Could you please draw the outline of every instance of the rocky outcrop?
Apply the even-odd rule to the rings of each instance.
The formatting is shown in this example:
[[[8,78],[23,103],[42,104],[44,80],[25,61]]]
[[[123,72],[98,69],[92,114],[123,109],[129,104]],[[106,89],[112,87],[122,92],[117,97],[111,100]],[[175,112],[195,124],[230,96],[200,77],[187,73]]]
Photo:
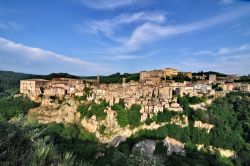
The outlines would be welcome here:
[[[89,119],[85,118],[82,120],[81,121],[81,125],[89,132],[93,133],[97,131],[98,123],[96,120],[96,116],[95,115],[90,118]]]
[[[118,136],[114,137],[114,138],[108,145],[108,147],[112,147],[110,146],[114,147],[118,147],[121,142],[125,142],[127,138],[126,136]]]
[[[145,140],[143,140],[136,144],[135,143],[135,148],[136,148],[140,149],[140,153],[141,152],[148,154],[153,154],[154,150],[155,152],[156,141],[147,139]]]
[[[143,125],[138,128],[130,129],[129,127],[123,128],[122,129],[119,125],[113,130],[112,131],[112,137],[106,137],[102,135],[98,132],[96,134],[97,137],[100,142],[105,143],[109,143],[109,147],[110,146],[116,145],[116,143],[112,143],[112,142],[116,142],[116,139],[121,138],[121,140],[122,140],[129,137],[133,134],[134,134],[140,130],[143,129],[153,130],[165,125],[169,123],[166,122],[161,124],[156,124],[155,122],[148,125]],[[118,143],[123,142],[121,141],[117,141]],[[102,124],[104,124],[103,122]]]
[[[189,106],[195,110],[199,109],[206,110],[209,105],[211,105],[211,104],[213,100],[214,99],[208,99],[208,100],[202,103],[196,104],[190,104]]]
[[[205,129],[206,129],[209,134],[210,130],[214,127],[214,125],[206,123],[202,123],[201,121],[195,121],[194,123],[194,127]]]
[[[216,153],[217,152],[222,156],[228,158],[234,158],[236,157],[236,153],[234,151],[226,149],[214,147],[215,146],[209,146],[207,147],[212,154]],[[202,150],[204,149],[204,144],[197,144],[196,147],[197,145],[197,150],[201,151]]]
[[[220,155],[228,158],[235,158],[236,156],[235,152],[230,150],[219,148],[216,149],[219,151]]]
[[[172,124],[179,125],[182,127],[185,127],[189,125],[188,121],[188,117],[184,115],[181,116],[183,117],[177,116],[176,116],[172,118],[170,123]]]
[[[167,148],[167,155],[172,155],[173,153],[180,154],[185,154],[185,148],[184,150],[185,144],[186,143],[183,143],[173,138],[167,136],[164,140],[164,144]]]
[[[49,98],[48,100],[47,98],[42,100],[41,105],[40,107],[37,107],[29,110],[29,116],[37,120],[42,123],[49,123],[53,122],[62,123],[78,123],[80,119],[79,120],[80,115],[77,111],[76,113],[77,105],[77,104],[75,100],[73,99],[68,99],[66,102],[66,100],[59,104],[58,102],[52,102]]]

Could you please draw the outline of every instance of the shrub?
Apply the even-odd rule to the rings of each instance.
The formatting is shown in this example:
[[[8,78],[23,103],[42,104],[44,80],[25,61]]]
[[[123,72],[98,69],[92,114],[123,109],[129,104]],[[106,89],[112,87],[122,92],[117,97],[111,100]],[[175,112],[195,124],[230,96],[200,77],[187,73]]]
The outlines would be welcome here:
[[[79,101],[85,101],[87,98],[87,94],[82,95],[84,96],[76,96],[76,100]]]
[[[104,132],[106,128],[106,126],[105,125],[101,125],[99,129],[99,133],[102,134],[104,134]]]
[[[160,141],[156,143],[154,154],[158,155],[161,154],[159,155],[166,154],[167,154],[167,147],[163,145],[165,144],[161,141]]]
[[[100,104],[93,103],[91,106],[91,109],[90,110],[93,114],[94,115],[96,116],[97,120],[103,120],[107,117],[107,113],[105,112],[104,111],[108,105],[109,104],[105,101],[101,101]]]
[[[21,97],[23,96],[18,97],[14,97],[10,96],[12,97],[6,97],[1,99],[0,102],[0,113],[2,117],[3,118],[8,120],[9,119],[15,116],[24,115],[25,115],[28,113],[29,109],[34,108],[39,106],[41,104],[32,101],[27,97]]]
[[[156,122],[159,123],[166,122],[170,122],[172,117],[178,114],[178,113],[171,111],[167,110],[169,109],[164,108],[163,112],[158,112],[158,114],[156,116]]]
[[[80,118],[83,119],[85,118],[83,117],[87,117],[88,118],[92,116],[91,112],[87,109],[89,109],[89,105],[84,104],[80,104],[82,105],[79,105],[76,111],[79,112],[80,112]]]
[[[154,122],[153,119],[152,119],[149,117],[148,116],[145,122],[146,125],[149,125]]]
[[[127,126],[129,122],[128,121],[128,115],[127,111],[123,105],[121,104],[114,104],[112,107],[112,109],[116,111],[117,115],[116,117],[117,119],[118,124],[122,127],[123,127],[123,128]]]
[[[128,112],[128,121],[130,126],[133,127],[138,127],[140,125],[141,115],[140,111],[141,107],[140,105],[134,104],[133,104]]]

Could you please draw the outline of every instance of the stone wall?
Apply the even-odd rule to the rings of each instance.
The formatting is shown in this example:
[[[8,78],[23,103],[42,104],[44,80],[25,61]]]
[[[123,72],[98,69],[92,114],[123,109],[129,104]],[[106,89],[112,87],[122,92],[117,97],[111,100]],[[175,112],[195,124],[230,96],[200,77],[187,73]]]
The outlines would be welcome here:
[[[66,95],[69,95],[81,92],[83,92],[83,91],[85,87],[83,80],[78,79],[64,78],[54,78],[51,80],[37,79],[21,80],[20,83],[20,93],[23,94],[27,95],[33,98],[36,97],[37,97],[41,94],[47,96],[55,96],[62,97]]]
[[[21,80],[20,83],[20,93],[23,94],[30,96],[38,95],[42,93],[43,93],[43,88],[44,90],[47,86],[49,81],[48,80],[38,79],[30,79],[28,80]]]

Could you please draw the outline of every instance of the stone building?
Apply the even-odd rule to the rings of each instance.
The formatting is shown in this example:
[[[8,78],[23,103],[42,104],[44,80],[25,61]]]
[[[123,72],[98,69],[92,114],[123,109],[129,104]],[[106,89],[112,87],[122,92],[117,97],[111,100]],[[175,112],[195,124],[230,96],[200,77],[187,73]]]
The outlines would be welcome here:
[[[215,83],[216,81],[216,74],[209,74],[209,83]]]
[[[148,84],[156,84],[160,82],[161,78],[164,78],[164,74],[163,70],[154,70],[150,71],[141,71],[140,74],[140,82],[144,82]]]
[[[217,85],[223,89],[223,91],[225,91],[229,92],[235,90],[239,90],[241,86],[241,83],[224,83]]]
[[[176,69],[170,68],[165,68],[163,69],[157,70],[145,71],[141,71],[140,74],[140,82],[143,82],[149,84],[160,84],[160,83],[162,79],[166,79],[167,77],[171,77],[170,78],[178,75],[190,78],[191,80],[192,76],[192,72],[180,72]]]
[[[41,79],[30,79],[26,80],[21,80],[20,83],[20,93],[22,94],[29,95],[33,96],[38,95],[44,92],[44,90],[48,85],[50,81],[49,80]]]
[[[53,78],[51,81],[51,87],[54,88],[61,88],[65,90],[67,94],[71,94],[81,91],[83,91],[84,87],[84,83],[83,80],[79,79],[65,78]]]
[[[164,70],[163,68],[164,76],[164,77],[168,77],[177,76],[179,72],[177,69],[169,68],[165,68]]]
[[[235,80],[239,80],[239,78],[236,74],[232,74],[230,75],[223,76],[217,77],[216,78],[216,83],[220,83],[231,82],[231,83],[235,81]]]
[[[102,84],[98,87],[93,87],[93,91],[92,96],[89,96],[89,101],[94,99],[97,103],[101,99],[105,99],[111,106],[115,103],[118,103],[120,99],[123,99],[127,108],[130,108],[132,104],[138,104],[142,106],[141,113],[145,114],[145,117],[147,117],[147,114],[162,112],[164,108],[168,108],[170,110],[179,111],[183,111],[179,104],[177,104],[175,100],[174,102],[172,94],[175,87],[170,85],[166,83],[156,84],[148,84],[137,82],[128,82],[130,83],[116,84]],[[193,89],[191,86],[187,91],[183,86],[183,92],[190,92],[190,88],[193,93]]]
[[[205,80],[206,79],[206,75],[204,74],[195,74],[197,75],[192,75],[192,78],[194,78],[198,81],[199,80]]]
[[[192,72],[178,72],[178,76],[179,75],[190,78],[191,80],[192,78]]]
[[[250,92],[250,84],[244,83],[242,83],[240,87],[240,89],[241,91]]]
[[[197,93],[204,94],[208,94],[213,95],[214,91],[212,88],[212,85],[210,84],[196,84],[195,83],[194,88]]]
[[[74,94],[78,92],[82,92],[84,88],[84,85],[83,80],[78,79],[66,78],[53,78],[52,80],[38,79],[21,80],[20,83],[20,93],[23,94],[30,96],[36,97],[40,95],[41,94],[47,96],[57,96],[62,97],[65,95],[70,95]]]

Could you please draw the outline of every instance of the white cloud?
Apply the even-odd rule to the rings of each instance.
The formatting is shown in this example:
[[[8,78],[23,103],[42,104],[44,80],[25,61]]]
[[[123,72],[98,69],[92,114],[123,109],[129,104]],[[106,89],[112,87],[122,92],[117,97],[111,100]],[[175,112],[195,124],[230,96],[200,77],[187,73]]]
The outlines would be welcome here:
[[[250,68],[249,61],[250,63],[250,53],[246,54],[239,54],[226,56],[220,57],[222,56],[216,57],[214,57],[214,59],[207,60],[195,59],[181,60],[180,65],[183,69],[188,70],[192,69],[194,71],[202,71],[200,70],[207,71],[216,71],[228,74],[237,74],[244,75],[249,74]]]
[[[125,44],[126,48],[131,50],[135,50],[140,48],[140,46],[158,39],[163,38],[169,37],[175,35],[181,34],[189,32],[203,29],[223,24],[237,19],[240,17],[250,14],[250,8],[248,5],[247,7],[243,7],[228,13],[225,13],[209,19],[203,20],[205,21],[195,22],[190,24],[176,25],[172,26],[166,25],[159,25],[161,24],[147,22],[136,28],[133,32],[129,39]]]
[[[221,0],[222,3],[226,5],[228,5],[232,3],[233,3],[234,0]]]
[[[90,31],[96,33],[102,33],[108,37],[115,34],[115,31],[121,27],[121,26],[133,24],[137,24],[141,23],[150,22],[159,24],[164,23],[166,19],[165,17],[165,13],[161,12],[139,12],[135,13],[125,13],[117,16],[112,19],[101,20],[95,21],[97,20],[88,22],[83,25],[77,25],[77,29],[79,30],[84,29],[86,30],[86,26],[89,27]]]
[[[220,48],[216,51],[207,50],[194,53],[194,55],[210,55],[208,56],[203,56],[201,59],[201,56],[196,57],[194,56],[188,59],[180,60],[181,64],[182,67],[187,68],[192,68],[193,71],[198,71],[202,70],[206,71],[211,70],[222,72],[229,74],[239,74],[243,75],[245,74],[249,74],[250,68],[249,61],[250,63],[250,44],[244,44],[237,47],[231,47]]]
[[[73,71],[79,71],[76,73],[86,73],[86,71],[96,73],[100,72],[101,73],[111,71],[106,67],[100,64],[88,62],[83,60],[79,58],[75,58],[73,57],[60,54],[50,51],[39,48],[32,47],[18,43],[16,43],[7,39],[0,37],[0,55],[5,57],[5,64],[1,65],[6,65],[10,62],[16,62],[16,59],[19,59],[20,61],[18,65],[22,64],[31,64],[33,69],[36,69],[36,67],[43,68],[40,66],[45,66],[44,70],[48,71],[52,68],[53,68],[55,69],[58,64],[58,67],[55,72],[66,71],[65,68],[74,68]],[[34,64],[38,64],[38,66],[34,66]],[[44,71],[39,71],[42,72]],[[52,72],[54,71],[49,71]]]
[[[15,11],[10,9],[0,8],[0,29],[5,30],[19,30],[23,28],[24,27],[15,21],[9,19],[9,16],[13,15],[14,13],[15,15],[19,13]]]
[[[111,9],[119,8],[125,6],[131,5],[134,4],[139,5],[139,2],[141,2],[144,0],[81,0],[82,3],[87,6],[91,8],[104,10]]]
[[[246,36],[250,36],[250,30],[246,31],[244,35]]]
[[[12,21],[1,21],[0,19],[0,29],[6,30],[13,29],[17,30],[22,29],[22,26],[19,24]]]
[[[137,55],[123,54],[125,55],[117,55],[109,57],[109,59],[114,60],[118,60],[116,61],[123,60],[135,60],[148,58],[150,55],[139,56]]]
[[[216,51],[206,50],[195,52],[194,55],[216,55],[214,56],[219,55],[223,55],[232,54],[245,52],[247,52],[245,51],[250,52],[250,44],[245,44],[238,47],[232,48],[220,48],[220,49]]]
[[[191,31],[196,29],[196,27],[191,25],[183,26],[164,26],[153,23],[146,23],[136,28],[132,34],[130,38],[126,44],[126,47],[131,50],[135,50],[139,48],[142,45],[146,43],[151,42],[160,38],[166,37],[183,33]]]
[[[99,21],[92,21],[89,25],[94,33],[100,33],[104,34],[109,37],[114,41],[119,43],[114,43],[116,46],[109,48],[110,54],[106,52],[107,49],[103,51],[111,57],[106,59],[117,60],[131,60],[143,58],[147,58],[146,57],[138,55],[134,52],[139,52],[143,48],[147,48],[147,44],[151,43],[157,40],[178,35],[200,30],[217,26],[222,25],[226,23],[231,22],[241,17],[250,15],[250,6],[245,6],[229,12],[218,15],[214,17],[205,19],[201,21],[196,22],[177,25],[167,25],[166,20],[165,13],[159,12],[142,12],[131,14],[123,14],[113,18],[114,19],[110,19]],[[132,25],[133,23],[136,27],[129,36],[119,36],[119,34],[115,31],[120,28],[125,28],[124,24],[125,25]],[[228,52],[227,48],[219,50],[219,54],[224,54]],[[211,54],[214,52],[205,50],[200,54]],[[85,28],[86,30],[86,23]]]

